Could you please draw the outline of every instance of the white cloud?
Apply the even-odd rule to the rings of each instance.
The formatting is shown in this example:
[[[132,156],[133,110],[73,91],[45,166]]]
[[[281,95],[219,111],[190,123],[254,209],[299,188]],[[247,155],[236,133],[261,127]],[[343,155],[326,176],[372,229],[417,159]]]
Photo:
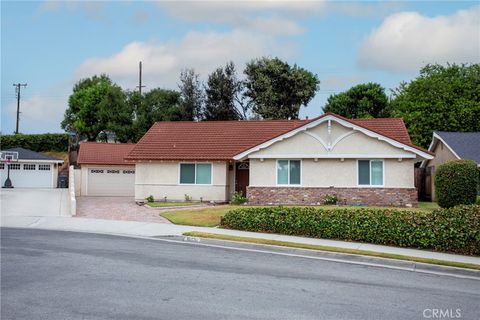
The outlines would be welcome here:
[[[143,61],[143,81],[149,88],[158,87],[165,87],[176,88],[180,72],[183,68],[193,68],[204,77],[216,68],[231,60],[237,65],[238,71],[242,69],[245,63],[251,59],[266,55],[274,55],[285,58],[291,54],[291,50],[277,44],[275,38],[245,31],[236,30],[227,33],[213,32],[189,32],[182,40],[162,43],[156,42],[133,42],[128,44],[117,53],[109,57],[91,58],[85,61],[76,72],[76,80],[97,74],[106,73],[115,81],[125,88],[135,89],[138,76],[138,62]]]
[[[20,113],[19,131],[23,133],[35,133],[56,132],[60,132],[64,131],[60,127],[67,105],[66,104],[67,96],[63,97],[43,96],[38,95],[28,98],[24,98],[21,100]],[[2,110],[2,133],[9,134],[13,132],[15,128],[16,114],[16,102],[12,102],[6,106],[5,111]]]
[[[450,16],[427,17],[415,12],[401,12],[387,17],[381,25],[371,33],[361,47],[359,57],[359,63],[363,66],[398,72],[407,72],[417,70],[427,63],[475,63],[480,61],[480,7],[476,6],[468,10],[461,10]]]
[[[275,35],[295,35],[305,32],[299,24],[304,18],[322,14],[325,9],[325,1],[254,1],[250,0],[243,1],[225,0],[223,1],[203,1],[159,2],[158,4],[162,10],[165,10],[178,19],[189,22],[206,22],[227,25],[239,29],[247,29],[266,34]]]

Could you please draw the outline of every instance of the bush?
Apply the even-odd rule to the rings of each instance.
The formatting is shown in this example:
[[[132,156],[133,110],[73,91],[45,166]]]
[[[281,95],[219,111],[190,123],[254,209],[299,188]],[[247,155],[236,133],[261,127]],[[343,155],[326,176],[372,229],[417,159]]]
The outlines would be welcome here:
[[[364,242],[403,247],[411,247],[476,255],[480,255],[480,206],[472,205],[470,206],[459,206],[448,209],[440,209],[430,212],[364,208],[360,209],[338,208],[288,207],[274,207],[242,208],[229,211],[221,220],[220,227],[249,231],[277,233],[281,234]]]
[[[435,186],[437,201],[440,207],[447,208],[462,204],[475,204],[477,192],[478,176],[477,166],[475,162],[470,160],[452,160],[454,161],[449,161],[439,166],[435,175]]]
[[[241,192],[234,192],[232,196],[232,199],[231,203],[235,205],[241,205],[246,203],[247,202],[247,198],[243,196],[243,193]]]
[[[0,143],[2,150],[19,147],[27,149],[38,152],[52,151],[63,152],[67,152],[69,145],[69,138],[68,134],[54,134],[48,133],[46,134],[30,134],[2,135]]]
[[[154,202],[154,198],[153,195],[149,195],[146,199],[148,203],[150,203]]]
[[[336,195],[326,195],[324,200],[324,204],[327,205],[336,205],[338,201],[338,199]]]

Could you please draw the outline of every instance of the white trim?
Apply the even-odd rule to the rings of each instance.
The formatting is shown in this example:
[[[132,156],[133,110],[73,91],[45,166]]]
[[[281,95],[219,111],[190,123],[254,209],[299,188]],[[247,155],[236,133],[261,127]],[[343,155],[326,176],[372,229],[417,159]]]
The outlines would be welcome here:
[[[333,142],[331,146],[331,150],[333,150],[336,145],[337,144],[342,140],[347,137],[353,134],[357,133],[357,131],[353,130],[351,131],[350,131],[340,136]]]
[[[385,173],[385,161],[382,159],[357,159],[356,163],[357,171],[357,187],[362,188],[384,188],[385,186],[385,178],[386,174]],[[372,175],[371,162],[373,161],[381,161],[382,163],[382,184],[380,185],[372,185]],[[360,184],[359,181],[359,161],[369,161],[369,184]]]
[[[327,152],[328,151],[330,150],[330,149],[328,145],[321,139],[321,137],[316,134],[312,132],[306,131],[303,132],[303,133],[312,137],[316,140],[320,142]]]
[[[308,123],[302,126],[292,130],[280,136],[262,143],[232,157],[236,160],[240,160],[244,158],[252,153],[268,147],[273,144],[293,136],[300,132],[305,131],[318,125],[326,121],[330,121],[332,120],[337,122],[345,127],[350,128],[361,132],[370,137],[376,138],[381,141],[384,141],[398,148],[400,148],[406,151],[409,151],[422,157],[426,159],[433,159],[433,156],[427,153],[382,135],[374,132],[370,130],[359,126],[331,115],[328,115]]]
[[[443,143],[447,148],[449,150],[450,150],[455,157],[460,160],[462,158],[458,156],[458,155],[442,138],[435,132],[433,132],[432,141],[429,146],[428,150],[432,152],[435,148],[437,144],[436,142],[439,141]],[[426,166],[427,162],[427,160],[423,160],[420,166],[422,168],[424,168]],[[430,160],[432,159],[427,159]]]
[[[318,154],[291,154],[289,155],[284,154],[280,155],[253,155],[248,158],[255,159],[262,159],[260,158],[269,159],[304,159],[350,159],[366,158],[385,159],[397,159],[401,158],[410,159],[414,159],[417,157],[413,154],[380,154],[376,155],[366,154],[328,154],[324,155]]]
[[[302,159],[277,159],[275,169],[275,182],[276,186],[285,187],[301,187],[303,184],[303,171],[302,166],[303,168],[303,163]],[[298,184],[290,184],[290,161],[299,161],[300,163],[300,183]],[[287,184],[279,184],[278,181],[278,167],[279,161],[288,161],[288,174],[287,178],[288,182]]]
[[[15,161],[12,162],[19,163],[62,163],[65,161],[61,160],[45,160],[27,159],[19,159]],[[3,159],[2,162],[4,162]]]
[[[212,186],[213,184],[214,169],[213,162],[208,162],[198,161],[190,162],[186,161],[184,162],[178,162],[178,185],[181,186]],[[196,182],[197,164],[210,164],[211,168],[211,180],[209,184],[197,184]],[[181,164],[194,164],[195,169],[194,174],[194,183],[181,183],[180,178],[181,180],[180,172]]]

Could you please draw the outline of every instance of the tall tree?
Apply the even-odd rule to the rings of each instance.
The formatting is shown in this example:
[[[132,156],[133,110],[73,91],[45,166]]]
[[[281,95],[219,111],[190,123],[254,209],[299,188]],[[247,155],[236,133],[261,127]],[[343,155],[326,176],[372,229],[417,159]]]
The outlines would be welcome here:
[[[217,68],[214,72],[209,75],[206,89],[206,100],[204,112],[204,120],[236,120],[242,118],[246,115],[246,111],[244,108],[242,113],[237,110],[236,104],[242,102],[239,98],[242,88],[242,83],[238,80],[233,62],[228,62],[224,68]]]
[[[319,81],[317,76],[307,70],[294,65],[293,67],[277,58],[268,58],[264,57],[248,63],[244,72],[247,77],[245,82],[246,88],[245,95],[249,98],[252,103],[254,112],[265,119],[297,119],[299,114],[300,106],[305,106],[310,102],[319,88]]]
[[[418,77],[409,83],[402,83],[399,88],[394,91],[393,98],[391,105],[394,116],[403,117],[413,142],[424,147],[428,147],[433,131],[480,131],[480,64],[461,65],[451,64],[445,66],[434,64],[422,68]]]
[[[204,94],[202,86],[199,80],[199,76],[195,73],[194,69],[186,69],[181,72],[180,77],[180,84],[178,85],[180,92],[180,98],[179,107],[181,115],[181,120],[185,120],[189,121],[196,120],[201,120],[202,116],[202,108],[204,101]]]
[[[390,113],[388,97],[385,93],[385,89],[376,83],[366,83],[357,85],[344,92],[330,96],[324,109],[325,112],[332,112],[348,118],[370,118],[389,117]]]
[[[77,132],[77,134],[86,136],[89,141],[95,141],[100,132],[113,129],[117,123],[127,123],[131,119],[131,115],[126,107],[125,100],[125,94],[119,86],[113,83],[107,75],[103,75],[80,80],[74,87],[72,95],[69,98],[67,111],[66,109],[61,126],[65,130]]]
[[[184,115],[182,113],[179,107],[180,101],[180,92],[172,90],[157,88],[142,94],[142,96],[137,92],[132,92],[128,93],[128,103],[135,111],[135,118],[133,122],[132,132],[134,132],[132,141],[138,141],[150,128],[156,121],[175,121],[182,120]]]

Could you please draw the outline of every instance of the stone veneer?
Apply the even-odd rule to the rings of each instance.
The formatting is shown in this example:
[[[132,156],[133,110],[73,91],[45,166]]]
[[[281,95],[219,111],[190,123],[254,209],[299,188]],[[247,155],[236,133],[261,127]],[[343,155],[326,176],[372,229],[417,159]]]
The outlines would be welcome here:
[[[357,205],[362,204],[372,206],[416,207],[418,203],[417,189],[413,188],[350,188],[300,187],[258,187],[248,186],[247,193],[248,203],[253,205],[268,204],[299,204],[308,205],[323,204],[326,195],[336,195],[340,205]]]

